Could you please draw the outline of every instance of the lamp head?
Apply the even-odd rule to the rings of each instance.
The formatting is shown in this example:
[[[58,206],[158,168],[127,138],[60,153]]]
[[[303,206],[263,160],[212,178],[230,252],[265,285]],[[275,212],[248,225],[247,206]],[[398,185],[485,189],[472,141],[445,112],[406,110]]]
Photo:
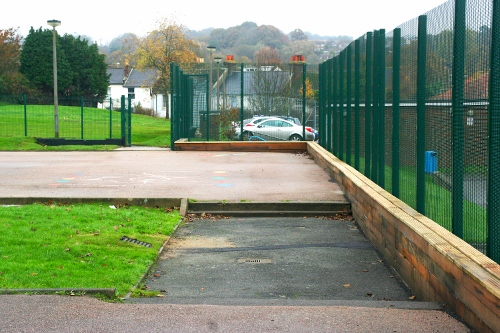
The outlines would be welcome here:
[[[54,20],[49,20],[48,19],[47,24],[53,27],[54,28],[60,25],[61,25],[61,21],[53,19]]]

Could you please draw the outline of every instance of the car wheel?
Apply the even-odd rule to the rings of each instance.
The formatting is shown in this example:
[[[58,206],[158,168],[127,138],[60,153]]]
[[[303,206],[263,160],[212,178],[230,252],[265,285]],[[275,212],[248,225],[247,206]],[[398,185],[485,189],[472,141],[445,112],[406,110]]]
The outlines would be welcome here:
[[[302,137],[301,136],[297,134],[294,134],[290,136],[289,140],[292,141],[302,141]]]
[[[252,132],[244,131],[243,134],[243,141],[248,141],[253,134]]]

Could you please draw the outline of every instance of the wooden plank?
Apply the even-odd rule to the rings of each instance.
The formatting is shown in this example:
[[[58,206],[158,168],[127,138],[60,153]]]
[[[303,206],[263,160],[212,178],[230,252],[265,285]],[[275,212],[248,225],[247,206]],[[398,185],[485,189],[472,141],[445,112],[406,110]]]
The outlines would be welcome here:
[[[277,152],[282,151],[286,152],[297,151],[307,151],[307,142],[279,141],[235,141],[213,142],[189,142],[184,139],[182,139],[175,142],[176,150],[185,151],[242,151],[255,152],[272,151]]]

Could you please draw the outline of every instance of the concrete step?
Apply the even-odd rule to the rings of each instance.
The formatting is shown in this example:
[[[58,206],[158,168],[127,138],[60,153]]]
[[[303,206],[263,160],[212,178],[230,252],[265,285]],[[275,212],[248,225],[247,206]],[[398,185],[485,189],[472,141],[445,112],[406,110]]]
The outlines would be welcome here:
[[[187,211],[188,214],[207,214],[227,216],[260,216],[264,217],[271,216],[285,216],[289,217],[296,216],[326,216],[338,214],[351,214],[351,206],[349,202],[343,201],[319,202],[207,202],[188,202]]]

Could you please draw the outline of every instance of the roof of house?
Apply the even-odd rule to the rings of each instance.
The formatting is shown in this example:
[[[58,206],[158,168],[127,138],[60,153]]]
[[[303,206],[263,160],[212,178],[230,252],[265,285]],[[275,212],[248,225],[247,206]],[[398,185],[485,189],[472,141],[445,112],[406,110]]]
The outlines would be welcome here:
[[[140,71],[136,69],[132,69],[124,85],[123,86],[127,88],[140,87],[152,87],[155,82],[158,78],[157,71],[153,69],[148,69]]]
[[[108,74],[110,74],[110,84],[113,85],[123,85],[124,75],[124,68],[108,68],[107,71]]]
[[[486,99],[488,98],[489,80],[489,72],[477,72],[466,79],[464,83],[464,99],[469,100],[475,100]],[[452,89],[450,89],[439,95],[435,96],[430,99],[434,100],[452,100]]]

